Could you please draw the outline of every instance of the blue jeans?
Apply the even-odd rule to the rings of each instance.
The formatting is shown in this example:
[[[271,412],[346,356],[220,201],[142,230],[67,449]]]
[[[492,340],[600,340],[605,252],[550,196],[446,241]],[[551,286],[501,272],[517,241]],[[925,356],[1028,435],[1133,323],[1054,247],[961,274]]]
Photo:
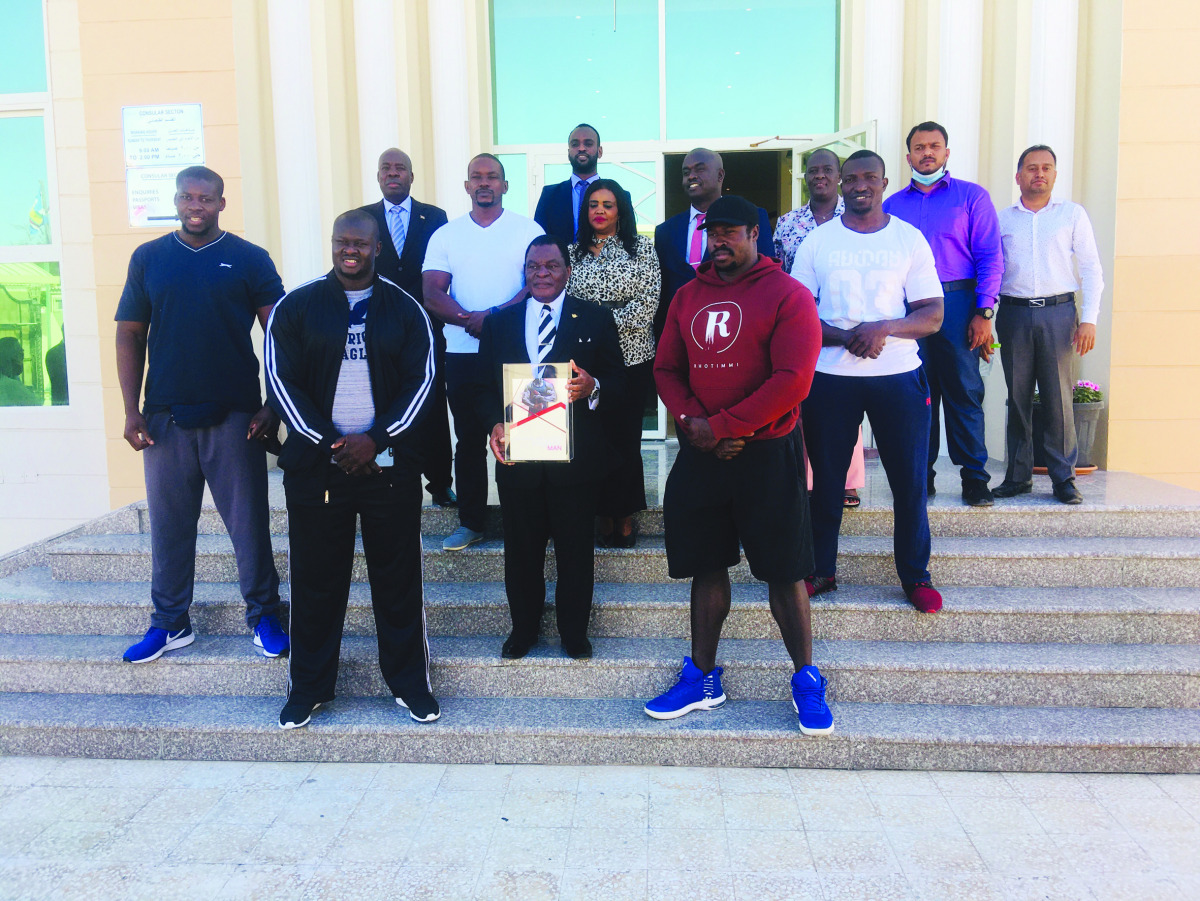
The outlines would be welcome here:
[[[177,425],[166,411],[149,415],[147,427],[155,443],[142,451],[151,529],[153,626],[174,631],[189,624],[189,610],[193,595],[198,520],[206,481],[233,544],[241,591],[246,603],[246,622],[252,629],[263,615],[278,615],[279,580],[273,556],[270,532],[265,448],[261,442],[246,438],[252,414],[232,411],[220,425],[187,430]]]
[[[985,421],[983,409],[984,385],[979,369],[979,353],[968,348],[967,328],[976,311],[975,289],[947,292],[944,302],[944,317],[940,331],[919,340],[920,352],[928,382],[932,413],[928,442],[928,465],[931,472],[940,450],[939,404],[944,410],[948,448],[951,461],[961,468],[962,477],[990,481],[986,467],[988,455],[985,440]]]
[[[928,579],[931,542],[926,503],[927,440],[930,418],[930,395],[922,368],[890,376],[860,377],[816,373],[808,398],[804,401],[802,413],[805,440],[813,473],[813,488],[810,505],[817,576],[834,577],[846,476],[864,414],[868,417],[893,496],[895,565],[901,584],[908,585]]]

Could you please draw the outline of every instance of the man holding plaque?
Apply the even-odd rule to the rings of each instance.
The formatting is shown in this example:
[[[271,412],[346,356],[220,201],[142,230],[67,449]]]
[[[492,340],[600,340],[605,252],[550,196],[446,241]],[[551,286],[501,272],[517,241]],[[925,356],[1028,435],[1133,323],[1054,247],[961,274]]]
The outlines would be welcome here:
[[[620,393],[623,362],[615,321],[607,309],[565,294],[571,267],[565,242],[555,236],[536,237],[526,250],[524,276],[531,296],[523,302],[498,311],[484,320],[479,348],[481,371],[489,376],[489,390],[480,399],[480,416],[494,423],[489,443],[498,462],[496,477],[503,523],[506,588],[513,628],[501,649],[503,659],[523,658],[537,642],[545,598],[544,570],[547,541],[553,538],[557,568],[556,615],[564,653],[575,659],[591,658],[592,648],[587,634],[594,584],[594,520],[599,483],[610,469],[613,455],[602,412],[624,401]],[[518,428],[531,435],[549,435],[548,420],[566,429],[566,440],[515,440]]]
[[[740,561],[739,542],[755,578],[768,583],[769,605],[795,669],[790,688],[802,733],[821,734],[833,731],[833,719],[825,700],[825,680],[813,664],[810,602],[803,579],[814,567],[799,418],[801,402],[809,392],[821,343],[821,326],[811,292],[785,274],[775,260],[758,252],[759,210],[744,198],[728,195],[713,201],[700,228],[706,232],[708,256],[693,280],[679,289],[670,307],[653,366],[659,394],[675,419],[681,444],[664,492],[665,543],[670,577],[691,579],[691,657],[685,657],[677,684],[645,705],[645,713],[655,719],[674,719],[694,710],[712,710],[726,703],[716,654],[722,626],[732,603],[728,569]]]

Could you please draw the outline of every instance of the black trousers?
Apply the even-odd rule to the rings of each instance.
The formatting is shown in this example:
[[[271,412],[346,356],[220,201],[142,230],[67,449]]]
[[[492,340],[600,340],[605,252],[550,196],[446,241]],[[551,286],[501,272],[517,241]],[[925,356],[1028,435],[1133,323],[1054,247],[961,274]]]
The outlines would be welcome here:
[[[445,374],[445,339],[440,323],[433,323],[436,370],[433,397],[429,400],[430,408],[420,426],[418,442],[423,460],[423,473],[430,492],[443,492],[450,488],[452,480],[452,464],[453,454],[451,446]]]
[[[548,540],[553,538],[557,572],[555,601],[558,630],[564,642],[579,642],[586,637],[593,597],[594,575],[594,522],[598,484],[593,482],[564,486],[552,484],[546,477],[546,467],[565,464],[516,463],[523,472],[500,472],[497,480],[503,522],[506,590],[515,635],[530,643],[537,638],[544,607],[546,589],[544,571]]]
[[[1048,307],[1033,308],[1002,302],[996,325],[1006,383],[1009,391],[1007,429],[1007,481],[1030,481],[1033,473],[1032,396],[1036,385],[1044,414],[1044,449],[1048,472],[1055,485],[1074,478],[1078,452],[1074,423],[1070,372],[1073,348],[1071,340],[1076,326],[1076,306],[1073,301]]]
[[[485,529],[488,492],[487,460],[489,434],[495,423],[480,421],[478,397],[494,390],[494,384],[482,370],[478,354],[468,353],[446,353],[446,386],[450,409],[453,414],[456,440],[454,466],[460,525],[481,533]]]
[[[330,466],[327,503],[321,490],[285,488],[289,521],[291,600],[291,643],[288,699],[319,703],[333,699],[354,558],[356,518],[360,519],[376,627],[381,671],[394,696],[407,697],[429,691],[429,656],[423,604],[420,522],[421,494],[419,475],[414,472],[387,472],[372,476],[350,477]]]
[[[646,509],[646,501],[641,444],[645,401],[653,376],[653,359],[625,368],[625,399],[608,421],[609,433],[615,452],[615,465],[608,477],[598,502],[598,515],[609,517],[624,517]]]

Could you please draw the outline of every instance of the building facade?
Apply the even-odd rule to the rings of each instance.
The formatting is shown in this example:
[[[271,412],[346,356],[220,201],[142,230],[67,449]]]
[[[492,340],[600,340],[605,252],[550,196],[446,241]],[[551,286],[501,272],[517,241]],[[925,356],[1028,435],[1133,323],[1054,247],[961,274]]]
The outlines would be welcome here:
[[[1104,464],[1200,489],[1200,398],[1193,390],[1200,364],[1182,336],[1200,322],[1200,239],[1188,212],[1200,208],[1200,187],[1156,174],[1200,147],[1200,6],[1188,0],[766,0],[217,0],[201,5],[170,0],[9,0],[0,78],[0,351],[17,339],[23,353],[11,404],[0,406],[0,553],[41,538],[144,495],[140,458],[122,440],[123,410],[115,369],[113,316],[132,249],[172,226],[137,199],[156,185],[129,119],[140,110],[197,113],[203,162],[225,176],[228,204],[221,224],[268,248],[289,288],[329,268],[328,229],[338,212],[376,199],[375,164],[379,151],[394,144],[410,152],[416,172],[413,194],[459,215],[469,207],[462,185],[466,161],[477,151],[495,151],[508,168],[508,208],[530,214],[543,184],[566,178],[565,138],[583,120],[598,127],[605,151],[601,171],[630,188],[644,230],[684,207],[678,167],[685,151],[702,144],[725,154],[727,189],[750,197],[774,216],[803,202],[801,160],[810,149],[872,147],[885,157],[893,190],[907,182],[903,140],[911,123],[935,118],[949,129],[952,173],[984,184],[999,207],[1016,200],[1015,158],[1029,143],[1050,143],[1060,158],[1056,194],[1085,204],[1095,225],[1107,282],[1096,350],[1080,363],[1079,376],[1099,383],[1110,399],[1098,441]],[[1003,457],[1004,383],[998,365],[988,378],[988,440],[993,456]]]

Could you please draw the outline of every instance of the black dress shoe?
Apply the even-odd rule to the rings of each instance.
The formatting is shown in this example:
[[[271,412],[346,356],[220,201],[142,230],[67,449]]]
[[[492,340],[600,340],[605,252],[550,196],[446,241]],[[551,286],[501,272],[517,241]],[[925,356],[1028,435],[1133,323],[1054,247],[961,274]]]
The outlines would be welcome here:
[[[1055,485],[1053,490],[1054,496],[1057,500],[1065,504],[1075,505],[1083,503],[1083,497],[1076,487],[1073,479],[1069,479]]]
[[[927,479],[927,497],[934,497],[937,493],[935,483],[935,473],[929,472]]]
[[[593,649],[590,640],[585,637],[580,642],[571,642],[563,641],[562,645],[565,653],[570,657],[577,660],[590,659],[593,655]]]
[[[965,478],[962,481],[962,497],[965,504],[975,507],[987,507],[994,505],[994,497],[992,492],[989,488],[987,482],[981,479]]]
[[[1005,480],[992,491],[994,497],[1006,499],[1010,498],[1023,494],[1029,494],[1032,490],[1032,480],[1021,482]]]
[[[526,641],[517,637],[515,633],[509,635],[503,643],[500,656],[504,659],[520,659],[527,655],[536,642],[536,638],[531,641]]]
[[[446,508],[452,508],[457,507],[457,496],[449,486],[443,490],[439,490],[429,489],[433,504],[439,507]]]

